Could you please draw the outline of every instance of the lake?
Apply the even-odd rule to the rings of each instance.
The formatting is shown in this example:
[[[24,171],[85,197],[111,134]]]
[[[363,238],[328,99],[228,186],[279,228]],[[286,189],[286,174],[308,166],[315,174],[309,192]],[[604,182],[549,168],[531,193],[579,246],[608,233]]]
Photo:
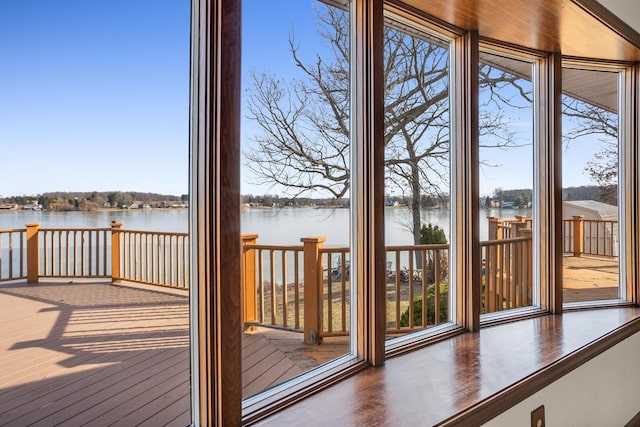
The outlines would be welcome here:
[[[301,237],[321,235],[327,237],[326,246],[346,246],[348,241],[350,209],[285,208],[281,209],[265,209],[253,208],[240,211],[242,233],[256,233],[260,236],[258,242],[268,244],[299,244]],[[82,228],[109,227],[110,222],[115,220],[123,223],[123,229],[139,230],[188,232],[188,209],[148,209],[87,212],[68,212],[0,211],[0,229],[24,228],[25,223],[39,222],[43,228]],[[385,239],[387,245],[397,245],[412,244],[412,237],[408,227],[411,212],[406,208],[385,208]],[[481,210],[480,231],[480,240],[486,240],[487,232],[486,216],[499,216],[505,218],[512,218],[516,215],[527,215],[530,210],[500,209]],[[438,225],[448,235],[450,229],[448,215],[449,211],[431,210],[422,210],[423,222]]]

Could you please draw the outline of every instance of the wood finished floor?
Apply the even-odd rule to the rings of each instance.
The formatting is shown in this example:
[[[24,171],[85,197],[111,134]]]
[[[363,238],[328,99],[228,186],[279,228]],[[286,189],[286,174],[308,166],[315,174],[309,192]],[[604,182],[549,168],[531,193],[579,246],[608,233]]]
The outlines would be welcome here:
[[[188,297],[184,293],[159,291],[146,288],[95,283],[50,282],[33,285],[22,283],[0,285],[0,426],[107,425],[186,426],[190,422]],[[247,396],[282,382],[335,356],[334,351],[346,351],[346,346],[327,347],[314,356],[318,347],[304,346],[301,334],[259,328],[254,334],[243,334],[243,394]]]

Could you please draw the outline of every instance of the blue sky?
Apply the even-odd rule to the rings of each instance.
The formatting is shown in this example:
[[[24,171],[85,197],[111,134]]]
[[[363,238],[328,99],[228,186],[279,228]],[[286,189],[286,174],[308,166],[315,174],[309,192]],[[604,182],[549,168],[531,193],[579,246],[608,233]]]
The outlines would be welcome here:
[[[145,191],[179,195],[188,192],[189,0],[56,0],[5,0],[0,3],[0,186],[0,196],[36,194],[51,191]],[[315,12],[317,2],[310,0],[245,0],[243,14],[243,79],[247,83],[251,72],[267,71],[288,78],[295,76],[287,39],[294,32],[303,56],[309,58],[319,49]],[[242,193],[276,193],[280,191],[249,183],[255,181],[244,171]],[[517,180],[498,176],[481,178],[503,188],[518,188]],[[574,143],[567,158],[591,158],[593,151]],[[256,127],[243,119],[243,150],[248,148]],[[577,166],[577,172],[565,178],[565,186],[589,183]]]
[[[0,146],[0,195],[36,194],[49,191],[83,191],[136,190],[180,195],[188,192],[189,0],[156,1],[152,0],[100,0],[94,1],[64,0],[0,1]]]

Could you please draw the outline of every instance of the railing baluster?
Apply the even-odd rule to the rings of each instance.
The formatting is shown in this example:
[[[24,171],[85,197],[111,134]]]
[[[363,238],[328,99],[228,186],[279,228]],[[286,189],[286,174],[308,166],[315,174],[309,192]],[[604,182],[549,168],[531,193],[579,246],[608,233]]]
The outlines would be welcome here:
[[[265,300],[264,281],[263,250],[259,248],[258,253],[258,284],[260,291],[260,300],[259,304],[260,308],[259,313],[259,321],[264,324],[265,318],[265,306],[264,302]]]
[[[299,288],[300,284],[299,269],[299,260],[300,252],[294,250],[294,297],[295,301],[294,308],[295,323],[294,326],[296,329],[300,328],[300,301]]]

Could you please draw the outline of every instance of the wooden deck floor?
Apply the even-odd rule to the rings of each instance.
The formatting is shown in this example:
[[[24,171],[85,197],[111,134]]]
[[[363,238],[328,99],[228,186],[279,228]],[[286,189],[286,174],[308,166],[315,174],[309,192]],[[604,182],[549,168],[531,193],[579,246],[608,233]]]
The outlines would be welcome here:
[[[167,425],[184,426],[190,423],[188,298],[184,293],[145,288],[90,282],[80,283],[50,282],[33,285],[22,283],[0,285],[0,426],[107,425]],[[243,395],[248,396],[282,382],[347,351],[347,344],[339,342],[318,347],[303,345],[301,334],[260,328],[251,334],[243,334]]]
[[[576,302],[613,299],[619,298],[619,262],[618,258],[605,257],[597,257],[584,255],[580,257],[568,256],[563,257],[563,295],[564,302]]]

